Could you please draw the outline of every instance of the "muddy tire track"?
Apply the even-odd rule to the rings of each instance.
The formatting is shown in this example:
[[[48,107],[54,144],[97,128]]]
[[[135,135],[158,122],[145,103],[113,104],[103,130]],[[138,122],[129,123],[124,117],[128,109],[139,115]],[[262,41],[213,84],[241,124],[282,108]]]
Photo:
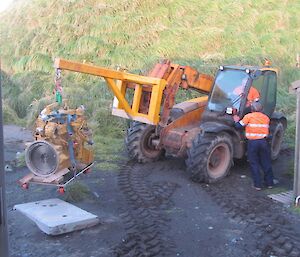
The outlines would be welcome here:
[[[206,185],[202,184],[202,188],[217,202],[228,216],[238,222],[246,223],[248,232],[256,239],[256,246],[257,250],[253,252],[251,256],[262,257],[276,256],[281,257],[300,257],[300,235],[299,230],[294,229],[292,222],[294,216],[283,209],[283,207],[275,203],[265,195],[262,193],[250,192],[250,194],[242,191],[238,192],[239,191],[230,190],[230,186],[221,183],[214,185]]]
[[[172,255],[175,246],[168,234],[169,219],[166,214],[166,210],[173,204],[170,200],[173,193],[177,188],[177,184],[169,182],[160,181],[155,183],[148,183],[146,177],[152,172],[137,164],[126,164],[121,169],[118,178],[118,183],[128,205],[128,209],[121,214],[126,233],[126,236],[119,245],[114,247],[113,251],[116,256],[140,257],[153,256],[168,256]]]

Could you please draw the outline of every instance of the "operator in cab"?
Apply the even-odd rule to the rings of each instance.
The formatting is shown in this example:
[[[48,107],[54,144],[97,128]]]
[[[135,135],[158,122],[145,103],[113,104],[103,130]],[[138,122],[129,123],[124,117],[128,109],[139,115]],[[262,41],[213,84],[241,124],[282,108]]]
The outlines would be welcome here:
[[[270,120],[268,116],[262,113],[263,107],[260,102],[255,101],[251,103],[251,112],[245,115],[241,121],[238,115],[233,116],[235,123],[235,127],[239,129],[245,127],[245,135],[248,140],[247,145],[247,154],[250,165],[255,190],[262,190],[262,181],[260,172],[260,168],[262,168],[264,173],[264,182],[268,188],[273,188],[273,173],[272,169],[271,160],[270,148],[268,143],[267,138],[269,134],[269,126]]]
[[[260,94],[258,90],[255,87],[251,86],[248,93],[247,97],[246,108],[252,106],[250,105],[254,102],[258,102],[260,98]],[[241,95],[244,94],[245,87],[248,80],[248,78],[244,78],[242,81],[242,84],[234,89],[233,93],[237,95]]]

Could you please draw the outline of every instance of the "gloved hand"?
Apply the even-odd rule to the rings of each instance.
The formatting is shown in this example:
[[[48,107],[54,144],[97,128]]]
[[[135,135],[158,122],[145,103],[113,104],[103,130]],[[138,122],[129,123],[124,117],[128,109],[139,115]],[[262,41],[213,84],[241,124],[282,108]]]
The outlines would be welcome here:
[[[240,119],[238,115],[233,115],[233,120],[236,122],[238,122]]]

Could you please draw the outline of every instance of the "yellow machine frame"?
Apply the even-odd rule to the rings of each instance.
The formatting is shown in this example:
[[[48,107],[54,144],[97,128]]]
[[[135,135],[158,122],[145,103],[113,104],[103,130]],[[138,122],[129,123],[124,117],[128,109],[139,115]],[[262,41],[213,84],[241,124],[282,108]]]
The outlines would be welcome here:
[[[54,67],[58,69],[73,71],[92,75],[99,76],[104,78],[108,86],[112,91],[115,97],[114,100],[112,113],[113,115],[131,119],[145,123],[155,125],[157,125],[160,119],[159,115],[160,111],[163,92],[166,86],[166,80],[157,78],[132,74],[122,71],[118,71],[106,68],[70,61],[64,59],[56,58],[55,60]],[[151,92],[151,97],[147,114],[139,112],[141,99],[143,90]],[[126,91],[130,84],[134,86],[134,93],[132,105],[126,100]]]

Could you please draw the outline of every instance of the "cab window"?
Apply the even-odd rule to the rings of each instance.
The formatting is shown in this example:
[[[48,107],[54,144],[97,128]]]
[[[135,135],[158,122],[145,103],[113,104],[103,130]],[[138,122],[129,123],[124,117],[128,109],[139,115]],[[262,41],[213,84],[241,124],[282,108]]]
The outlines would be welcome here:
[[[274,111],[276,103],[277,78],[276,73],[271,71],[267,71],[262,74],[259,78],[253,81],[252,86],[254,86],[260,93],[260,101],[264,107],[263,111],[266,115],[271,116]]]

